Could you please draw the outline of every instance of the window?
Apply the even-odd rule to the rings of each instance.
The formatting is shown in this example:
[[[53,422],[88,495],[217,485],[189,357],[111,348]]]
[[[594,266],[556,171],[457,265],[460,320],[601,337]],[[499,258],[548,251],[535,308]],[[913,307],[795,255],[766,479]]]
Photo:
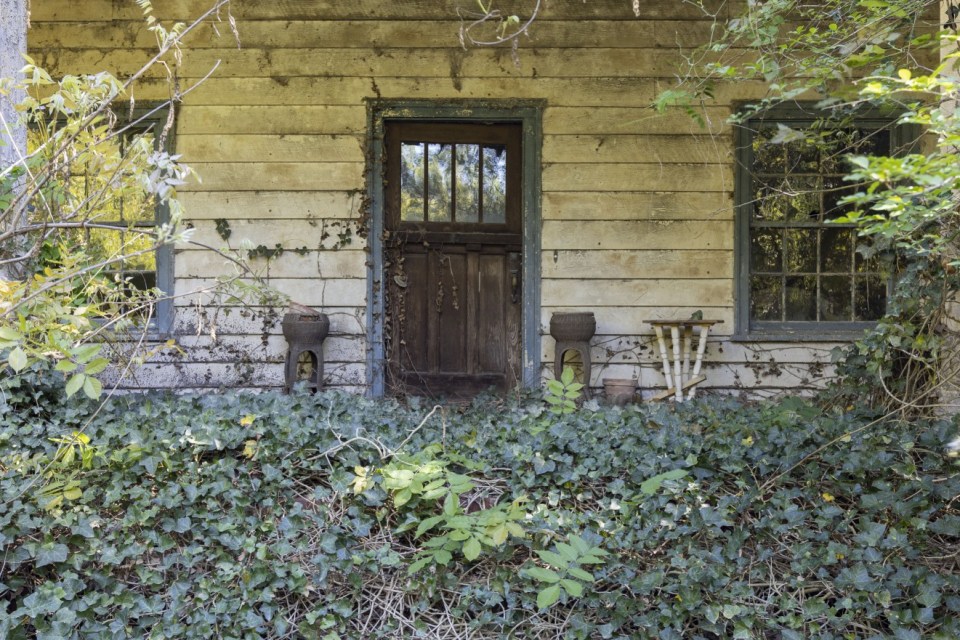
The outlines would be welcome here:
[[[738,236],[737,267],[737,335],[781,339],[804,337],[819,339],[848,337],[872,325],[884,314],[891,277],[890,262],[880,255],[867,259],[856,249],[866,241],[857,236],[855,225],[833,223],[850,209],[839,201],[858,190],[859,186],[843,180],[847,167],[845,157],[849,154],[891,155],[903,146],[905,130],[892,127],[890,118],[868,115],[843,124],[828,124],[814,111],[798,107],[769,110],[737,126],[736,227]]]
[[[71,160],[64,168],[69,187],[52,202],[48,199],[37,211],[40,216],[47,207],[66,207],[70,212],[63,215],[76,222],[86,222],[93,225],[75,230],[73,241],[84,244],[92,257],[103,261],[120,254],[130,255],[127,259],[113,263],[102,274],[125,287],[142,291],[157,288],[166,293],[172,293],[172,248],[168,245],[153,249],[154,239],[150,232],[169,219],[167,208],[144,196],[141,188],[125,174],[123,158],[132,151],[147,154],[159,149],[163,137],[165,150],[172,149],[172,131],[162,135],[167,116],[167,109],[154,110],[148,107],[138,107],[127,125],[119,122],[114,129],[118,134],[104,139],[96,133],[81,132],[73,146],[77,149],[65,153]],[[169,333],[172,323],[172,300],[159,299],[150,319],[151,327],[161,334]],[[45,133],[35,129],[28,134],[28,146],[33,150],[43,141]],[[51,246],[50,258],[55,259],[59,249]],[[128,108],[118,108],[119,115],[130,115]],[[84,153],[83,148],[95,147],[95,153]]]

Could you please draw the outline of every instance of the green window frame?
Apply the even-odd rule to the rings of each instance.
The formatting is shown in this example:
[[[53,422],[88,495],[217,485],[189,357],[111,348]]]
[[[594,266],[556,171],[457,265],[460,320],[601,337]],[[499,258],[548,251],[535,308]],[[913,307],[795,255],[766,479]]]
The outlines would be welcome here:
[[[130,282],[137,289],[158,289],[164,293],[158,298],[147,329],[151,337],[159,339],[167,337],[172,331],[174,319],[174,307],[172,297],[174,289],[174,247],[169,243],[154,249],[153,269],[122,264],[108,272]],[[119,120],[114,127],[124,147],[132,137],[150,133],[154,135],[154,149],[174,153],[175,126],[171,126],[164,136],[160,135],[166,126],[169,116],[169,103],[139,103],[132,111],[128,105],[115,105],[114,111]],[[98,228],[84,230],[87,243],[97,233],[119,233],[121,242],[126,243],[128,231],[137,229],[150,230],[168,222],[170,218],[169,206],[156,202],[153,219],[124,220],[122,200],[118,206],[121,217],[114,219],[100,218],[96,220]],[[116,227],[116,231],[103,229],[104,226]],[[84,175],[72,179],[85,179]]]
[[[814,106],[799,103],[768,109],[743,119],[734,129],[736,152],[735,187],[736,279],[735,338],[750,340],[850,340],[874,325],[884,312],[892,281],[892,259],[881,255],[866,259],[856,249],[863,241],[856,234],[856,225],[830,222],[850,209],[838,201],[857,190],[856,184],[842,180],[848,166],[844,157],[849,153],[898,154],[911,147],[917,136],[915,127],[894,126],[895,117],[875,112],[862,112],[838,125],[830,122]],[[805,136],[792,136],[790,131],[816,134],[812,144]]]

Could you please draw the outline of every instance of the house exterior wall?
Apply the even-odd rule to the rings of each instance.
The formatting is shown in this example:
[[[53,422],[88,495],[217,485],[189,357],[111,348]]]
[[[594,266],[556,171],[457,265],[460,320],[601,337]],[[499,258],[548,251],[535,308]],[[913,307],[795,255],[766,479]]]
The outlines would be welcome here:
[[[508,48],[461,47],[458,11],[476,7],[467,0],[397,2],[300,0],[285,2],[237,2],[231,10],[241,38],[239,49],[226,19],[214,29],[206,25],[187,38],[181,75],[181,89],[216,71],[185,97],[177,115],[176,150],[203,178],[181,192],[195,241],[211,246],[284,248],[278,258],[254,260],[274,287],[331,315],[331,334],[324,345],[329,385],[360,392],[368,384],[366,306],[368,255],[363,230],[369,227],[364,174],[369,147],[366,99],[543,101],[541,357],[545,376],[552,368],[554,344],[547,330],[553,311],[594,311],[599,327],[593,342],[593,387],[604,377],[637,378],[646,392],[663,386],[657,349],[647,318],[687,318],[694,310],[723,321],[708,344],[705,387],[763,393],[811,387],[828,375],[831,344],[734,342],[733,137],[725,120],[736,102],[762,95],[763,86],[744,83],[720,89],[702,128],[679,109],[657,115],[648,106],[658,90],[669,87],[685,55],[708,38],[713,21],[691,5],[666,1],[640,3],[640,18],[625,0],[548,3],[528,38],[521,38],[516,65]],[[188,388],[281,386],[286,343],[280,332],[281,308],[214,306],[207,295],[194,293],[231,268],[221,256],[184,244],[176,250],[176,339],[184,352],[158,355],[137,374],[138,386]],[[55,74],[111,70],[123,78],[150,57],[154,41],[134,4],[112,0],[34,0],[29,45],[32,54]],[[210,4],[203,0],[155,2],[160,19],[189,19]],[[134,87],[136,100],[164,99],[169,91],[154,71]],[[231,230],[227,241],[217,228]]]

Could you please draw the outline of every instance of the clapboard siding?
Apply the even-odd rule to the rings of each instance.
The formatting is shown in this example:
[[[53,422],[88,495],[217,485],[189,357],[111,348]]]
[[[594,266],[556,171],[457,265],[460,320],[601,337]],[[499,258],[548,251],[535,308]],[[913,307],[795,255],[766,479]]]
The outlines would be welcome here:
[[[280,388],[286,345],[280,330],[283,308],[237,305],[210,292],[218,276],[240,273],[227,256],[243,258],[262,279],[299,302],[321,309],[331,317],[331,333],[324,346],[329,384],[358,392],[366,386],[367,217],[364,170],[369,157],[367,100],[379,98],[433,100],[543,101],[541,278],[541,362],[548,376],[555,343],[547,332],[552,312],[593,310],[599,324],[593,347],[594,387],[606,376],[638,378],[647,396],[662,383],[649,318],[683,318],[698,310],[725,322],[714,329],[707,351],[708,388],[759,394],[816,387],[828,372],[830,345],[758,345],[733,342],[733,140],[727,119],[738,102],[764,96],[762,81],[717,86],[715,100],[700,111],[703,127],[678,107],[657,114],[649,105],[677,74],[685,54],[707,39],[732,6],[718,0],[705,7],[660,0],[639,3],[639,18],[627,0],[542,3],[540,18],[513,58],[509,47],[465,48],[460,44],[458,9],[476,9],[473,0],[354,0],[280,0],[236,2],[215,22],[190,33],[178,77],[187,93],[177,112],[177,150],[202,178],[181,189],[191,239],[175,247],[177,351],[162,350],[139,373],[134,385],[182,389]],[[153,53],[154,36],[146,30],[135,4],[124,0],[33,0],[30,52],[57,74],[110,70],[127,78]],[[191,18],[211,5],[208,0],[167,0],[155,3],[156,15],[163,20]],[[170,95],[159,68],[134,83],[137,100],[163,99]],[[229,12],[237,20],[240,48],[226,19]],[[530,8],[518,0],[499,7],[506,12]],[[283,250],[267,260],[261,252]]]

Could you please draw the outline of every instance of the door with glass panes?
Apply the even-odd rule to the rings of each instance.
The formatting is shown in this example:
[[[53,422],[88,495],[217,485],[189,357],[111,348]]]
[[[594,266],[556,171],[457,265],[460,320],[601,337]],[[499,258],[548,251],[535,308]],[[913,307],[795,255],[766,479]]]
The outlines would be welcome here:
[[[521,128],[520,124],[437,122],[387,122],[385,131],[386,169],[385,179],[387,299],[389,314],[385,326],[390,361],[388,383],[392,392],[464,397],[492,388],[505,391],[520,383],[522,273],[521,268]]]

